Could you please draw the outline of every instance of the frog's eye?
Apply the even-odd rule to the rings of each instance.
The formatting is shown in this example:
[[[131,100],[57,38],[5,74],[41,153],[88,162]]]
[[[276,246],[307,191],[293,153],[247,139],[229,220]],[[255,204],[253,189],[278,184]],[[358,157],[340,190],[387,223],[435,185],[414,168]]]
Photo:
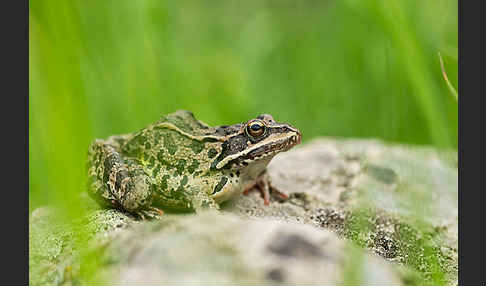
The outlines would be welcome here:
[[[246,130],[249,135],[253,137],[258,137],[264,134],[266,129],[266,128],[265,124],[261,121],[260,120],[256,120],[247,124]]]

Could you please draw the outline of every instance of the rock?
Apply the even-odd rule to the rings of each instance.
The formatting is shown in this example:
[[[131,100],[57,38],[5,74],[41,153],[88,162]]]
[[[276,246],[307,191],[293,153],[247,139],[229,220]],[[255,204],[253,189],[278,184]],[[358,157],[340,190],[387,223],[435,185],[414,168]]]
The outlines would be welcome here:
[[[124,251],[127,255],[120,258],[121,263],[116,266],[110,277],[117,277],[113,285],[160,285],[160,281],[172,285],[264,285],[268,284],[291,285],[337,285],[341,279],[340,275],[343,270],[342,264],[346,264],[344,243],[329,231],[324,231],[308,226],[271,220],[251,221],[227,214],[221,215],[212,213],[198,216],[189,216],[174,221],[173,231],[162,229],[154,232],[150,231],[143,238],[131,232],[114,241],[107,251],[115,253],[122,247],[129,248]],[[391,267],[371,256],[366,256],[366,262],[378,264],[370,271],[384,271],[390,278],[387,285],[401,285]],[[132,243],[136,238],[139,243]]]
[[[139,221],[130,215],[114,210],[100,210],[89,207],[86,214],[73,223],[59,221],[53,208],[39,208],[30,215],[29,270],[32,285],[91,285],[95,282],[104,281],[111,285],[275,285],[354,285],[358,282],[364,285],[421,285],[425,283],[457,286],[457,155],[451,151],[438,151],[431,148],[391,145],[374,140],[350,140],[321,138],[279,155],[270,164],[268,170],[274,185],[291,197],[287,202],[272,198],[270,206],[264,206],[258,192],[240,196],[222,205],[220,213],[186,214],[167,213],[159,221]]]
[[[232,214],[205,213],[198,215],[167,215],[158,221],[140,223],[120,213],[106,211],[89,214],[89,220],[93,224],[86,227],[93,232],[90,241],[95,243],[90,251],[103,258],[91,280],[103,281],[111,285],[160,285],[161,281],[167,285],[332,285],[339,285],[348,266],[352,268],[351,257],[352,246],[340,239],[333,232],[306,225],[269,219],[257,220],[247,220]],[[36,273],[32,285],[54,285],[91,284],[67,274],[69,265],[80,256],[73,249],[72,237],[61,235],[65,240],[60,239],[54,250],[55,255],[50,257],[42,256],[45,260],[39,259],[40,254],[32,253],[36,263],[31,271],[48,261],[56,271],[49,274],[50,279],[38,279],[43,276]],[[398,271],[378,258],[371,255],[359,252],[362,265],[371,265],[362,280],[373,286],[374,277],[379,277],[384,285],[403,285]],[[41,237],[57,236],[58,234],[39,233],[37,227],[32,233],[31,249],[43,249],[44,246],[37,245]],[[61,245],[72,245],[67,249],[62,249]],[[66,233],[71,233],[68,226],[64,226]],[[106,225],[101,227],[91,228],[99,225]],[[64,261],[60,261],[59,257],[64,257]],[[45,220],[51,219],[46,215]],[[39,216],[39,209],[35,215]]]

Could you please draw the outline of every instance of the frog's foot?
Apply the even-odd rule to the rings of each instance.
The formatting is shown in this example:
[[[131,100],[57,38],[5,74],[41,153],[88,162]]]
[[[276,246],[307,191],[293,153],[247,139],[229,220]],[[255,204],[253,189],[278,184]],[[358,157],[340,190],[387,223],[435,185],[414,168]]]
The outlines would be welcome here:
[[[154,219],[160,219],[163,214],[163,211],[155,207],[150,207],[146,209],[142,209],[135,212],[133,213],[141,219],[143,220]]]
[[[278,196],[280,200],[286,200],[288,199],[288,195],[282,192],[272,185],[269,179],[269,176],[265,173],[259,177],[254,183],[246,188],[243,193],[244,195],[248,195],[248,194],[251,190],[258,189],[260,192],[264,201],[264,205],[268,206],[270,203],[270,192],[274,195]]]

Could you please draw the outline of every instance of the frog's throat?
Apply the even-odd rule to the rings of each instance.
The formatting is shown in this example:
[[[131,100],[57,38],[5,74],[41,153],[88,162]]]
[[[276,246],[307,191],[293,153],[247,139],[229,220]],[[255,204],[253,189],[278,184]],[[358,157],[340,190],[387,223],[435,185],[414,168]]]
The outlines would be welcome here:
[[[258,157],[258,159],[268,156],[273,155],[281,151],[285,151],[289,149],[300,142],[300,137],[298,132],[291,131],[293,132],[284,133],[273,136],[271,141],[273,145],[277,147],[272,150]],[[226,165],[229,162],[240,157],[243,157],[249,154],[250,152],[269,144],[269,142],[265,140],[254,145],[242,151],[228,156],[216,164],[216,169],[220,169]],[[253,158],[248,158],[247,161],[254,161],[257,157]],[[282,148],[283,145],[287,145],[286,146]]]

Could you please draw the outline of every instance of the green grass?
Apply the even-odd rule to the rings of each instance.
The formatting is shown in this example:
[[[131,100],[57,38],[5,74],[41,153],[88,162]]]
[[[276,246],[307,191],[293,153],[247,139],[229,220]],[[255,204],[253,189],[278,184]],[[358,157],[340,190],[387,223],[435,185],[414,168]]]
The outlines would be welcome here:
[[[85,190],[85,162],[88,145],[93,139],[140,129],[163,115],[179,109],[189,109],[200,119],[212,125],[230,124],[244,121],[261,113],[270,113],[279,121],[289,122],[301,129],[304,142],[319,136],[370,137],[396,142],[415,144],[430,144],[443,148],[457,148],[458,103],[450,94],[449,85],[458,87],[458,34],[457,1],[406,1],[390,0],[296,1],[292,0],[266,1],[168,1],[150,0],[122,1],[30,1],[29,32],[30,57],[29,82],[29,210],[48,203],[63,206],[74,216],[82,209],[76,202],[76,195]],[[444,81],[437,53],[442,56],[449,82]]]

